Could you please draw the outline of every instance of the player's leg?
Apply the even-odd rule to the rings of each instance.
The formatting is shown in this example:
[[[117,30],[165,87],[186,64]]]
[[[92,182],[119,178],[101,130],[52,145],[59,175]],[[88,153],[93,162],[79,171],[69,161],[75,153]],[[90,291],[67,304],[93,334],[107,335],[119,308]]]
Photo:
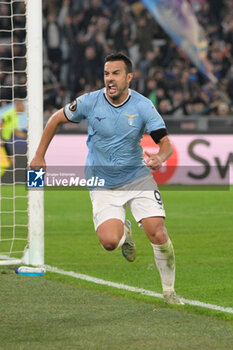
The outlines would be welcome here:
[[[175,276],[175,257],[172,243],[168,236],[168,234],[164,222],[165,213],[160,195],[158,190],[154,191],[145,191],[138,195],[138,197],[132,199],[129,203],[131,211],[137,222],[140,222],[152,245],[156,265],[160,274],[162,287],[165,301],[172,304],[182,304],[181,300],[176,295],[174,290]]]
[[[132,262],[136,259],[136,247],[133,241],[131,231],[131,224],[128,220],[124,223],[118,219],[108,219],[99,226],[96,231],[100,242],[105,249],[111,251],[121,247],[123,256],[125,257],[127,261]]]
[[[174,291],[175,275],[175,258],[173,246],[168,236],[166,228],[164,224],[164,217],[147,217],[149,218],[144,218],[140,221],[145,232],[151,243],[153,250],[154,254],[155,262],[160,274],[162,287],[164,294],[169,294]]]
[[[125,240],[124,227],[124,223],[119,219],[108,219],[98,226],[96,230],[98,238],[100,242],[105,249],[110,251],[114,250],[123,244]]]
[[[110,251],[122,246],[122,252],[124,257],[129,261],[134,261],[136,257],[136,248],[131,235],[131,225],[127,220],[125,223],[125,202],[123,198],[123,192],[119,193],[119,195],[114,191],[91,191],[90,194],[91,199],[93,208],[93,219],[98,238],[100,242],[105,249]]]
[[[166,228],[164,224],[164,218],[160,217],[150,217],[141,219],[141,223],[145,232],[151,243],[153,250],[154,254],[155,262],[160,274],[162,287],[165,301],[172,304],[182,304],[181,300],[176,296],[174,288],[175,280],[175,256],[173,246],[171,241],[168,236]]]
[[[124,225],[124,232],[126,237],[124,242],[121,247],[123,256],[125,257],[127,261],[132,262],[136,259],[136,247],[133,239],[131,226],[131,222],[128,220],[127,219]]]

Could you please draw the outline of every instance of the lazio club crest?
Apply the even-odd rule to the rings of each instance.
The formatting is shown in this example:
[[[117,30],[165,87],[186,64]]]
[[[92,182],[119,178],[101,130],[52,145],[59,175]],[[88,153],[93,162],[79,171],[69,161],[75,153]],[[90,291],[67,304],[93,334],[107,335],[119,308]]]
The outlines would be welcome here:
[[[133,124],[134,118],[139,116],[137,115],[139,114],[132,114],[134,115],[126,114],[125,115],[128,119],[128,123],[131,127]]]

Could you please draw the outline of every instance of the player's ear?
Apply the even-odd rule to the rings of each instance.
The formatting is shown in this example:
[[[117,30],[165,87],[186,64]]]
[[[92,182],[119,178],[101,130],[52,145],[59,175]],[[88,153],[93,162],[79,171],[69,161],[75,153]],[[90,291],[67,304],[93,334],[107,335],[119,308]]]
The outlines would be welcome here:
[[[127,76],[128,83],[129,85],[133,77],[133,73],[128,73]]]

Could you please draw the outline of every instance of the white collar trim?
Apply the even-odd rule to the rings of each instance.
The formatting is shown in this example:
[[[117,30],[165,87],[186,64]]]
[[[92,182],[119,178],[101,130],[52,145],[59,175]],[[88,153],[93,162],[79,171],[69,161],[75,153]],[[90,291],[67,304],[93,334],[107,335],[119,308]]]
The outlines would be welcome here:
[[[126,98],[122,103],[118,104],[113,104],[108,98],[106,92],[106,88],[104,88],[104,94],[108,102],[115,107],[119,107],[125,103],[129,98],[131,95],[131,89],[128,89],[129,92]]]

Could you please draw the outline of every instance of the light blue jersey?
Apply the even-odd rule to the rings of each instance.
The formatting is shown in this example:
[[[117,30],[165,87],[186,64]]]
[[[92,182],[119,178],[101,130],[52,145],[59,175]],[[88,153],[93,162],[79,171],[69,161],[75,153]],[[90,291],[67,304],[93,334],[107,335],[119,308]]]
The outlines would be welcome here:
[[[87,145],[89,150],[86,162],[86,174],[88,178],[92,176],[104,179],[106,188],[114,188],[126,184],[143,177],[151,173],[144,161],[142,148],[140,144],[141,139],[145,131],[149,133],[154,130],[165,128],[164,121],[154,107],[150,100],[133,90],[129,90],[130,94],[128,98],[123,104],[116,106],[112,105],[107,99],[105,95],[105,88],[97,91],[85,94],[78,98],[72,103],[65,106],[64,111],[65,115],[69,121],[77,123],[84,119],[88,121],[88,134]]]

